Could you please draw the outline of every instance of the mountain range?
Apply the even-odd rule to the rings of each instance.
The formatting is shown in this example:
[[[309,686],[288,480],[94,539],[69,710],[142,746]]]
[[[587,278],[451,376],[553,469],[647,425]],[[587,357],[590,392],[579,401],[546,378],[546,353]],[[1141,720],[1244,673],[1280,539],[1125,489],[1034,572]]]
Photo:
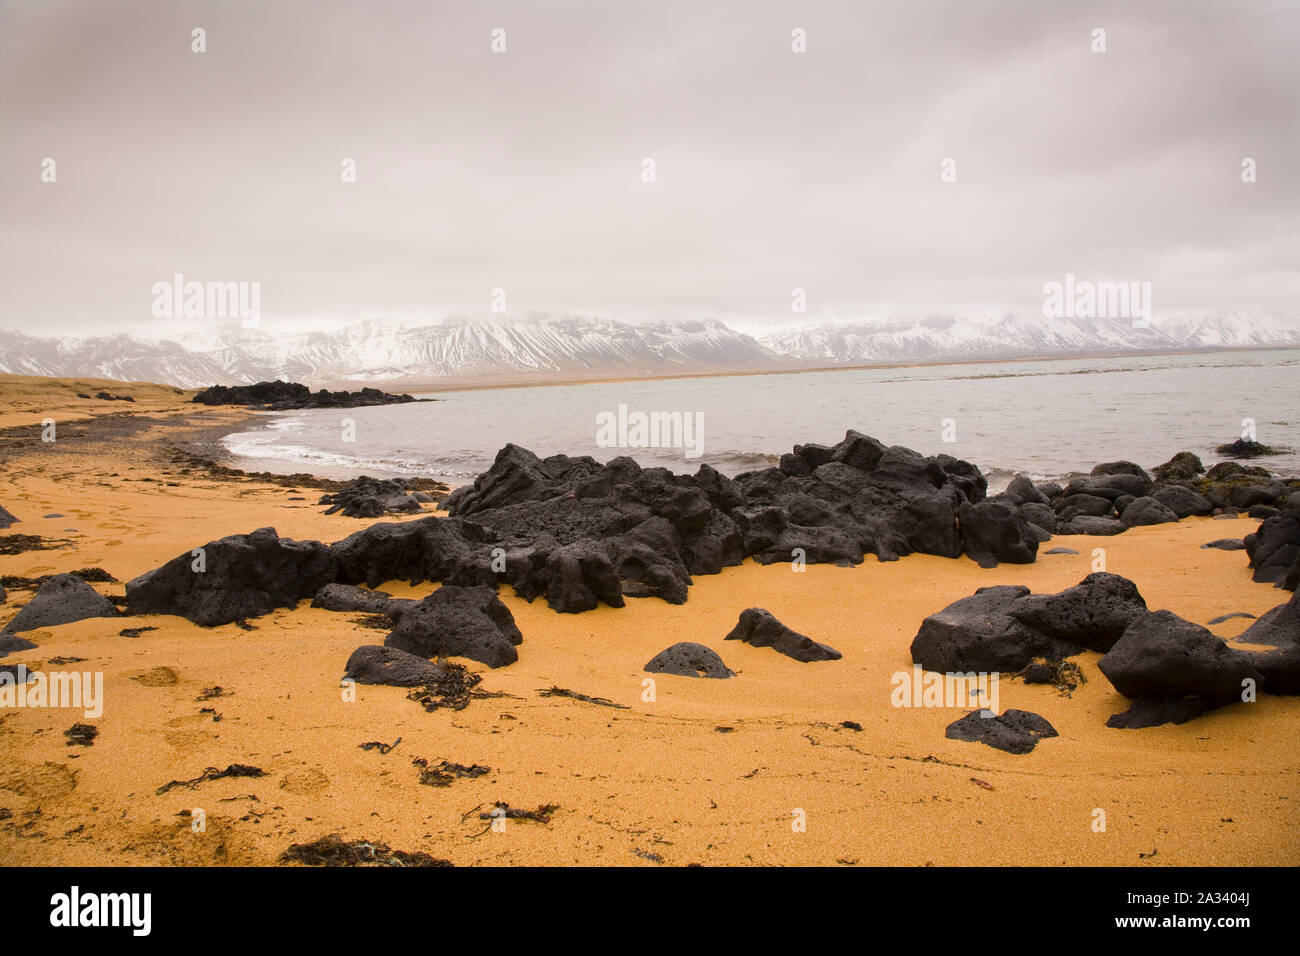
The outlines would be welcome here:
[[[1160,317],[1144,328],[1126,319],[1049,318],[1026,314],[908,317],[810,323],[742,332],[718,320],[666,320],[637,323],[573,315],[532,315],[521,318],[454,316],[437,323],[416,325],[368,319],[333,331],[283,334],[231,325],[186,329],[167,339],[125,335],[44,337],[0,329],[0,372],[61,377],[89,376],[130,381],[153,381],[187,388],[283,379],[321,387],[361,383],[407,388],[455,383],[661,375],[906,363],[923,363],[1254,347],[1300,347],[1300,319],[1269,310],[1239,311]]]

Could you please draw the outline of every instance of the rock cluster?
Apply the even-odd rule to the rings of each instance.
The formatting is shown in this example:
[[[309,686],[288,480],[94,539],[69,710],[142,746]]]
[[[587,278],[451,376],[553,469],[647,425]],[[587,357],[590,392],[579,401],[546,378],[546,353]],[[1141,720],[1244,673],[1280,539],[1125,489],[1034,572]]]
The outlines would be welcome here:
[[[216,385],[200,392],[190,401],[211,406],[220,405],[240,405],[265,410],[282,410],[316,408],[347,408],[405,403],[417,401],[413,396],[405,394],[395,395],[372,388],[364,388],[357,392],[321,390],[313,394],[307,386],[278,380],[247,385],[229,386]]]

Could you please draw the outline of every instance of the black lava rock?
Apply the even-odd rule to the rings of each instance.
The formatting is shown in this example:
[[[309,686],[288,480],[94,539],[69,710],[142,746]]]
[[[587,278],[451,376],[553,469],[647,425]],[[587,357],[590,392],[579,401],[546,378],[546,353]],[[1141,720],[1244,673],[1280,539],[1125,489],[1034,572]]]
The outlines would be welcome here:
[[[770,647],[796,660],[803,662],[838,660],[843,656],[833,648],[817,642],[788,628],[769,612],[760,608],[749,608],[741,613],[736,627],[726,636],[725,640],[740,640],[757,647]]]
[[[734,676],[734,672],[727,667],[717,653],[702,644],[687,642],[681,642],[672,645],[659,653],[645,665],[644,670],[651,673],[663,673],[689,677],[716,678],[728,678]]]
[[[281,607],[294,607],[299,600],[313,596],[326,584],[335,581],[339,565],[330,549],[321,542],[280,538],[273,528],[263,528],[246,535],[233,535],[203,545],[201,557],[188,552],[126,583],[126,602],[130,614],[179,614],[201,625],[214,626],[264,614]]]
[[[58,574],[46,580],[28,603],[5,627],[4,632],[9,634],[99,617],[118,617],[122,613],[109,601],[74,574]]]
[[[1248,655],[1228,647],[1222,640],[1203,627],[1184,620],[1171,612],[1162,610],[1145,615],[1133,621],[1120,639],[1099,662],[1100,669],[1120,693],[1130,698],[1198,696],[1214,706],[1241,700],[1246,679],[1253,679],[1258,686],[1263,684],[1263,677]]]
[[[391,646],[362,645],[353,652],[346,663],[344,676],[363,684],[374,684],[405,687],[420,686],[436,682],[446,674],[443,670],[424,658]]]
[[[1057,732],[1048,721],[1034,713],[1011,708],[998,716],[987,710],[972,711],[948,726],[945,733],[946,738],[970,742],[978,742],[1014,754],[1026,754],[1032,751],[1041,739],[1059,736]]]
[[[312,607],[333,611],[375,614],[387,614],[392,601],[391,595],[381,591],[365,590],[356,586],[332,583],[322,587],[313,598]]]
[[[519,656],[514,646],[522,643],[522,637],[508,608],[501,602],[493,588],[485,586],[466,587],[445,585],[427,597],[403,610],[395,627],[386,638],[384,646],[397,648],[426,659],[434,657],[465,657],[495,668],[514,663]]]

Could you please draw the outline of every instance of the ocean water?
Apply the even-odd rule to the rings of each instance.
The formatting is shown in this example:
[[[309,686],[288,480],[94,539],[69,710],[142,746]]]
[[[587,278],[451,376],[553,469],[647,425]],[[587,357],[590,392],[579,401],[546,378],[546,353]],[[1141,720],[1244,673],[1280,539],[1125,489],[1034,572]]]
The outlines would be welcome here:
[[[1127,458],[1150,468],[1182,450],[1197,452],[1208,465],[1216,459],[1212,447],[1238,438],[1249,418],[1260,442],[1293,450],[1253,462],[1290,477],[1300,471],[1300,349],[1182,355],[1071,359],[487,389],[421,394],[435,402],[369,408],[266,413],[256,428],[223,439],[232,464],[245,469],[287,473],[303,471],[328,477],[420,475],[463,485],[489,467],[499,449],[510,441],[540,454],[590,455],[603,461],[626,453],[642,463],[692,473],[703,462],[731,475],[772,465],[796,443],[836,443],[849,428],[928,454],[947,453],[979,465],[996,490],[1018,473],[1050,479],[1088,471],[1096,462]],[[608,447],[600,441],[599,415],[617,418],[621,405],[634,425],[633,412],[681,412],[700,425],[696,458],[687,447]]]

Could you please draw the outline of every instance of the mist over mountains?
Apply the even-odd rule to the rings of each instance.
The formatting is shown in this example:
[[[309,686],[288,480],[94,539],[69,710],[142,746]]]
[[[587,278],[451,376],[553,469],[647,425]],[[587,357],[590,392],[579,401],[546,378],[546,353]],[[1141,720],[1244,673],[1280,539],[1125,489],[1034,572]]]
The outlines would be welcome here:
[[[1300,346],[1300,320],[1272,310],[1238,311],[1154,318],[1149,327],[1134,327],[1132,320],[1109,318],[1046,318],[1039,314],[911,317],[825,322],[744,333],[718,320],[670,320],[639,323],[572,315],[534,315],[521,318],[451,317],[437,323],[419,325],[367,320],[332,331],[283,334],[233,325],[205,327],[199,322],[167,339],[124,334],[81,337],[44,337],[0,329],[0,372],[64,377],[81,376],[164,383],[186,388],[285,379],[320,387],[359,383],[408,388],[479,380],[488,382],[768,370],[919,362],[923,363],[1200,349]]]

